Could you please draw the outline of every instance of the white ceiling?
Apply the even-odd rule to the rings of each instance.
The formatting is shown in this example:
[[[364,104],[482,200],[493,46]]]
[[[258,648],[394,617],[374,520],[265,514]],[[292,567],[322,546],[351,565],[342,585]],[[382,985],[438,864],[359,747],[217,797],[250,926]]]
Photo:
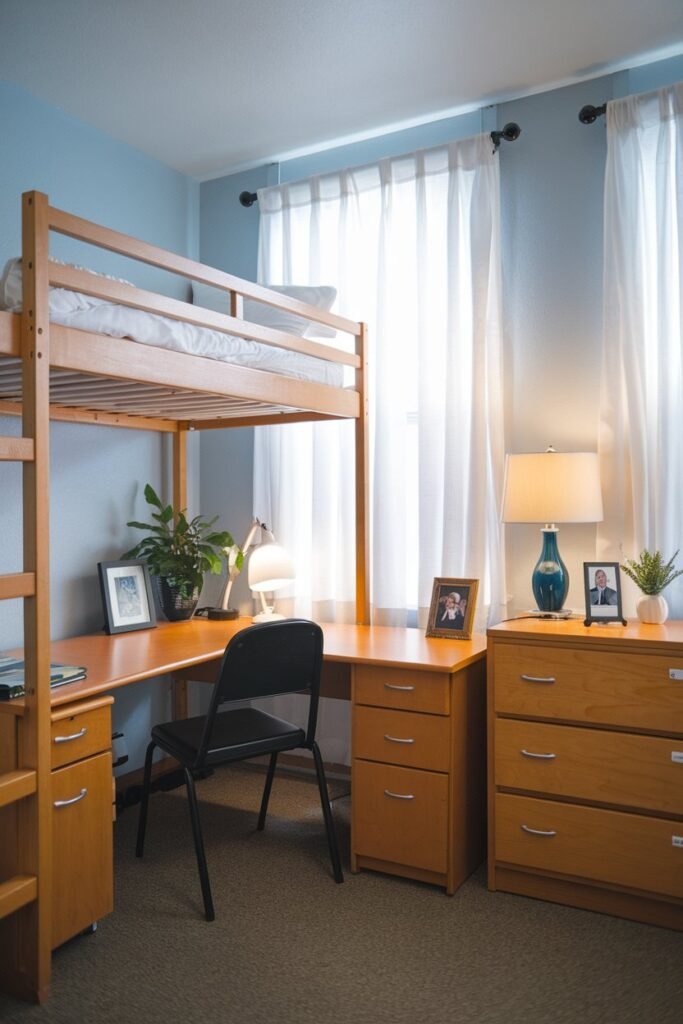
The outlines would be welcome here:
[[[439,116],[637,63],[644,56],[683,52],[683,2],[675,0],[242,0],[0,0],[0,77],[19,84],[37,96],[187,174],[203,178],[341,140]]]

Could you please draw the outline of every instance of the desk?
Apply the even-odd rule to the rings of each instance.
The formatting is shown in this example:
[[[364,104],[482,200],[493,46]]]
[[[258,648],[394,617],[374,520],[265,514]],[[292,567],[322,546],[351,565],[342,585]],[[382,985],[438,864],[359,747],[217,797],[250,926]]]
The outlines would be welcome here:
[[[324,641],[323,695],[351,698],[353,704],[352,829],[352,870],[371,868],[439,884],[450,893],[483,861],[485,816],[485,636],[463,641],[427,638],[418,630],[323,623]],[[111,815],[111,790],[102,782],[111,772],[110,694],[119,687],[171,673],[182,683],[176,712],[184,713],[182,688],[188,680],[212,680],[227,641],[252,622],[249,618],[220,623],[196,619],[183,623],[164,623],[153,629],[112,636],[97,634],[58,641],[51,645],[51,661],[87,666],[87,678],[52,691],[53,736],[69,736],[53,747],[53,778],[56,800],[88,788],[90,797],[56,811],[53,833],[53,890],[62,903],[53,905],[53,945],[57,945],[111,909],[111,841],[101,850],[92,836],[106,836]],[[16,767],[24,708],[22,700],[0,703],[0,771]],[[11,834],[15,806],[0,809],[0,833]],[[0,853],[0,878],[12,875],[12,849]],[[90,849],[74,855],[79,841]],[[69,838],[69,857],[63,854],[67,834]]]

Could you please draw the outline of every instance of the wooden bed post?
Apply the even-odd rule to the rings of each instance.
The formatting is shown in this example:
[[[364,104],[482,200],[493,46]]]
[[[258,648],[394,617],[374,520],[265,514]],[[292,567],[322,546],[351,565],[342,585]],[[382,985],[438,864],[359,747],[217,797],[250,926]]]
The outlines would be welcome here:
[[[360,359],[360,366],[355,372],[356,389],[360,397],[360,413],[355,421],[355,474],[356,566],[356,623],[361,624],[370,624],[370,577],[369,554],[369,516],[368,425],[367,366],[367,325],[362,323],[360,327],[360,332],[356,337],[356,353]]]
[[[176,431],[173,435],[173,504],[175,509],[186,509],[188,500],[187,487],[187,424],[178,422]],[[188,699],[187,680],[175,677],[173,695],[174,719],[184,719],[188,717]]]
[[[23,195],[22,220],[23,247],[22,252],[23,297],[22,334],[23,404],[22,434],[34,440],[34,459],[23,463],[23,526],[24,572],[34,574],[34,593],[24,600],[25,712],[20,768],[36,770],[36,793],[18,804],[18,872],[37,876],[37,899],[16,914],[16,993],[42,1003],[49,994],[51,962],[51,881],[52,859],[51,754],[49,559],[49,420],[48,197],[34,191]]]

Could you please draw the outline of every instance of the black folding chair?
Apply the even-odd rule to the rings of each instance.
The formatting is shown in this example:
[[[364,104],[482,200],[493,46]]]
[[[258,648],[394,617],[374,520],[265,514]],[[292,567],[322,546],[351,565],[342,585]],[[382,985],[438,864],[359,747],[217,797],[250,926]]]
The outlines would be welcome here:
[[[210,766],[271,754],[257,825],[258,830],[263,830],[279,752],[302,748],[311,749],[315,765],[334,878],[337,883],[343,882],[342,869],[321,754],[315,740],[323,646],[322,630],[317,624],[304,620],[283,620],[250,627],[235,635],[226,646],[207,715],[154,726],[146,754],[136,849],[136,856],[143,857],[153,752],[157,746],[178,760],[184,769],[195,848],[207,922],[215,919],[195,788],[195,776]],[[307,690],[310,695],[306,731],[251,706],[219,712],[220,704],[296,692]]]

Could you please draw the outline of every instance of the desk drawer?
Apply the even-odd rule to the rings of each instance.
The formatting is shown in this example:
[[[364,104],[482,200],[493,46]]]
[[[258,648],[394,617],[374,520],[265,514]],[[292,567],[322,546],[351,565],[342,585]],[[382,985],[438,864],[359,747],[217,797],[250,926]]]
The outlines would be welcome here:
[[[496,797],[496,824],[495,845],[497,861],[626,887],[683,899],[683,827],[682,823],[632,814],[499,793]],[[674,846],[675,837],[680,837],[681,846]],[[538,833],[555,834],[533,834],[525,829],[534,829]]]
[[[354,756],[369,760],[445,772],[449,770],[449,730],[450,722],[447,717],[356,705],[353,712],[353,744]]]
[[[683,740],[679,740],[507,719],[497,719],[495,725],[495,782],[499,786],[655,811],[666,814],[683,816]]]
[[[83,702],[83,708],[79,710],[78,705],[69,707],[69,715],[63,715],[60,708],[55,709],[51,726],[51,757],[53,769],[111,749],[111,725],[110,700],[107,702],[94,707],[94,702]]]
[[[667,733],[683,733],[683,683],[669,679],[670,668],[682,668],[681,659],[659,655],[610,653],[578,648],[547,648],[533,645],[497,643],[494,648],[495,708],[496,712],[523,716],[629,727],[639,730],[652,730]]]
[[[445,673],[435,673],[417,670],[406,670],[389,667],[375,667],[360,665],[355,668],[354,683],[354,703],[421,712],[448,716],[450,708],[449,676]]]
[[[448,775],[374,763],[355,759],[353,766],[353,848],[355,854],[435,872],[446,873],[447,864]]]

